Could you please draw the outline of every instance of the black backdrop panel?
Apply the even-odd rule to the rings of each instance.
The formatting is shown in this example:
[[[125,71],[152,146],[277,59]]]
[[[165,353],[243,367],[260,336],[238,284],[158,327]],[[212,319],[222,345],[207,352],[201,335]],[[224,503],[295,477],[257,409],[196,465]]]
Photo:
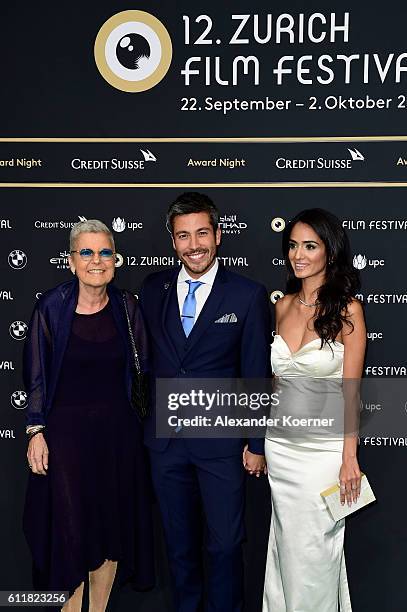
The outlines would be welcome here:
[[[319,206],[338,214],[349,234],[356,266],[361,267],[363,301],[368,328],[368,348],[365,375],[379,379],[407,375],[404,346],[407,293],[404,270],[407,221],[405,199],[407,62],[405,37],[406,7],[395,0],[345,4],[333,0],[323,3],[278,2],[270,4],[238,0],[230,6],[207,0],[197,8],[189,2],[142,2],[133,7],[123,2],[37,4],[30,2],[3,4],[0,10],[2,29],[0,40],[3,88],[0,103],[0,399],[0,456],[2,477],[0,546],[3,552],[1,589],[31,588],[30,558],[20,527],[26,480],[24,405],[21,366],[24,326],[40,293],[70,277],[67,261],[69,229],[80,219],[100,218],[112,228],[120,257],[116,275],[118,284],[136,292],[147,273],[178,264],[164,222],[166,208],[175,196],[186,189],[200,189],[212,197],[221,210],[223,238],[219,256],[225,265],[266,285],[272,301],[284,290],[285,275],[281,252],[281,228],[300,209]],[[407,437],[362,438],[359,459],[375,490],[378,502],[348,520],[346,550],[354,611],[404,612],[407,593],[403,572],[406,553],[405,496],[399,485],[404,481]],[[98,30],[113,14],[130,9],[146,11],[159,19],[169,32],[174,52],[168,74],[154,87],[138,94],[115,89],[102,78],[94,62],[93,47]],[[248,482],[246,522],[248,535],[245,551],[247,612],[260,611],[270,509],[268,483],[264,480]],[[130,589],[114,593],[110,607],[120,612],[136,608],[145,612],[170,610],[170,583],[160,523],[156,515],[158,583],[153,593],[137,594]],[[211,44],[196,44],[206,25]],[[186,66],[198,71],[186,86]],[[239,57],[251,58],[246,75]],[[309,32],[316,36],[326,35],[321,42],[311,42]],[[277,31],[292,22],[291,33]],[[342,29],[330,30],[333,19]],[[187,22],[190,39],[186,45]]]
[[[2,31],[0,54],[8,60],[2,63],[2,78],[8,94],[3,98],[2,131],[4,135],[43,136],[219,136],[354,135],[399,134],[405,112],[397,96],[406,94],[407,73],[397,71],[397,60],[407,49],[405,38],[405,7],[397,0],[349,3],[332,0],[324,3],[309,1],[274,2],[235,0],[231,5],[208,0],[198,5],[182,0],[169,4],[158,0],[131,5],[127,2],[104,0],[97,3],[59,2],[58,13],[53,5],[39,7],[31,2],[3,4],[1,9]],[[165,25],[171,37],[174,51],[171,66],[166,78],[153,89],[132,96],[107,86],[100,76],[93,60],[93,45],[97,32],[104,22],[114,14],[129,9],[149,11]],[[202,107],[207,96],[216,100],[251,99],[292,100],[289,110],[231,112],[225,116],[221,110],[181,111],[182,98],[196,97]],[[325,98],[332,95],[347,98],[393,98],[390,109],[340,109],[325,107]],[[252,68],[247,76],[240,67],[237,82],[233,86],[233,61],[240,56],[254,56],[258,59],[259,76],[257,85]],[[286,12],[293,18],[292,35],[283,32],[277,43],[277,18]],[[327,23],[323,24],[320,19],[314,21],[314,38],[323,38],[320,43],[311,42],[307,35],[309,19],[314,13],[322,13]],[[199,74],[190,76],[189,86],[181,72],[191,57],[202,58],[190,65],[190,70],[198,70]],[[330,39],[331,12],[338,27],[344,24],[346,11],[349,15],[347,31],[334,31],[332,43]],[[282,82],[278,85],[277,63],[284,56],[294,56],[280,67],[292,71],[282,75]],[[243,21],[232,15],[250,15],[236,39],[249,42],[229,44]],[[298,59],[306,55],[312,56],[299,67],[310,71],[301,75],[304,84],[298,78]],[[327,54],[332,60],[323,60],[323,64],[332,70],[333,75],[318,67],[318,58]],[[258,15],[258,37],[267,41],[267,32],[271,33],[269,42],[257,43],[255,36],[255,15]],[[205,38],[212,44],[194,44],[209,25],[211,29]],[[310,96],[317,96],[316,111],[307,111]],[[186,33],[184,15],[189,19],[190,44],[185,44]],[[304,16],[304,42],[300,42],[300,14]],[[218,80],[215,76],[215,57],[219,58]],[[337,59],[338,55],[359,57],[349,60]],[[206,70],[206,57],[209,57],[210,75]],[[401,57],[398,64],[403,68],[407,61]],[[210,18],[195,22],[202,14]],[[217,80],[228,81],[230,85],[220,85]],[[349,74],[346,79],[346,67],[349,63]],[[280,26],[287,26],[287,18]]]
[[[120,219],[125,229],[114,232],[117,248],[124,261],[116,273],[117,283],[136,292],[147,272],[177,263],[164,222],[164,214],[168,203],[179,192],[178,188],[52,188],[6,188],[2,190],[4,216],[10,227],[2,230],[1,256],[0,260],[2,283],[0,379],[3,404],[0,423],[2,431],[10,431],[15,438],[1,440],[0,449],[8,493],[2,503],[5,529],[1,533],[9,554],[3,570],[4,586],[15,588],[29,584],[29,558],[21,532],[21,512],[26,478],[23,411],[11,405],[11,394],[22,389],[20,370],[22,342],[11,336],[9,328],[16,321],[27,322],[38,294],[71,276],[66,264],[69,226],[80,218],[101,218],[110,226]],[[273,230],[306,205],[322,206],[338,214],[349,229],[354,254],[366,256],[367,266],[361,271],[363,284],[360,296],[365,306],[369,337],[366,373],[371,374],[370,368],[389,368],[384,372],[391,374],[405,373],[406,362],[403,348],[404,314],[406,295],[403,275],[397,273],[405,252],[405,233],[402,212],[404,193],[402,188],[309,188],[208,188],[204,190],[217,202],[224,220],[224,234],[219,257],[232,268],[264,283],[271,295],[274,291],[283,291],[285,274],[280,251],[281,232]],[[361,465],[369,475],[380,502],[349,521],[347,548],[349,563],[349,576],[356,610],[402,609],[402,601],[406,594],[403,585],[401,560],[405,554],[406,536],[401,506],[389,502],[397,482],[404,477],[405,438],[362,440]],[[249,610],[258,610],[269,514],[268,484],[264,483],[249,483],[247,526],[249,536],[246,551]],[[161,540],[158,555],[160,583],[150,598],[142,596],[146,610],[154,610],[161,597],[168,597],[168,577]],[[399,607],[384,608],[377,604],[384,587],[392,590]],[[24,267],[16,269],[9,265],[9,255],[17,250],[25,254]],[[118,597],[117,602],[138,600],[138,596],[128,591]],[[393,226],[398,229],[376,229]]]

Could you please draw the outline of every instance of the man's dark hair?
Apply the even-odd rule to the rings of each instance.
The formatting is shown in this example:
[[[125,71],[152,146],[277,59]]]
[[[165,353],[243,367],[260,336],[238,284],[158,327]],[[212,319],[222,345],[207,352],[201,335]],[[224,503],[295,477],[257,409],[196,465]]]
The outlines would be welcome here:
[[[176,199],[169,207],[166,220],[167,229],[173,234],[173,221],[176,216],[194,213],[207,212],[209,216],[211,226],[212,226],[215,233],[218,228],[219,218],[219,212],[212,200],[207,195],[197,192],[185,192],[176,198]]]

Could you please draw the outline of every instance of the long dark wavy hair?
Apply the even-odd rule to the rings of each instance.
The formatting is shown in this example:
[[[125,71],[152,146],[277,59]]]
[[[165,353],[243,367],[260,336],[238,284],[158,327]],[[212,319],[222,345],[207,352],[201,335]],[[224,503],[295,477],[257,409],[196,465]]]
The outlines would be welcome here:
[[[326,262],[325,283],[318,289],[317,298],[317,303],[314,320],[314,329],[321,339],[321,349],[324,343],[334,341],[342,329],[344,324],[353,329],[353,323],[349,320],[348,306],[360,288],[360,280],[358,271],[353,267],[349,241],[340,221],[335,215],[321,208],[305,209],[296,215],[285,227],[282,240],[282,247],[288,273],[286,288],[286,293],[291,294],[297,293],[301,290],[302,284],[301,279],[296,278],[289,259],[289,246],[291,231],[296,223],[301,222],[310,226],[324,243],[326,250]]]

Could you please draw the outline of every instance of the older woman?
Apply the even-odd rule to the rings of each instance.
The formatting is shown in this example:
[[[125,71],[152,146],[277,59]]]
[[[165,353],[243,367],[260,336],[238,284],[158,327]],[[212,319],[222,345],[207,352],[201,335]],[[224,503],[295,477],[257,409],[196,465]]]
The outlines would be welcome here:
[[[75,277],[40,296],[31,320],[24,358],[24,374],[28,395],[28,462],[31,470],[25,506],[24,528],[42,588],[68,591],[72,595],[63,608],[69,612],[81,609],[84,580],[89,578],[90,611],[102,611],[106,607],[118,563],[121,579],[131,578],[143,590],[153,583],[149,490],[140,422],[130,403],[132,363],[133,357],[124,302],[125,300],[142,367],[146,368],[146,335],[137,302],[130,293],[120,291],[112,284],[115,268],[115,250],[113,237],[109,229],[97,219],[77,223],[71,231],[69,265]]]

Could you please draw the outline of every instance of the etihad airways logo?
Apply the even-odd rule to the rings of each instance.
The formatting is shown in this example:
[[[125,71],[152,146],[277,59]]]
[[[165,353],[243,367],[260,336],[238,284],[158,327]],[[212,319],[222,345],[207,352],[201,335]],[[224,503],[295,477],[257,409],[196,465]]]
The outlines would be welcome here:
[[[279,169],[319,169],[323,170],[342,169],[352,169],[352,163],[355,162],[365,161],[365,158],[359,150],[355,148],[351,149],[347,149],[351,157],[337,158],[329,158],[325,156],[321,156],[317,158],[290,158],[280,157],[276,159],[275,166]]]
[[[49,263],[55,266],[60,270],[65,270],[69,269],[69,258],[68,260],[70,254],[68,250],[64,250],[59,252],[58,256],[49,258]],[[116,257],[115,266],[117,268],[123,266],[123,257],[120,253],[116,253]],[[42,294],[38,293],[37,298]]]
[[[243,231],[247,229],[247,223],[241,222],[238,218],[236,214],[231,215],[224,215],[219,218],[219,226],[222,231],[222,234],[227,235],[232,235],[230,234],[239,235]]]
[[[58,269],[69,269],[69,265],[68,258],[70,254],[69,251],[64,250],[59,252],[58,256],[54,257],[51,257],[49,260],[50,264],[54,265]]]

